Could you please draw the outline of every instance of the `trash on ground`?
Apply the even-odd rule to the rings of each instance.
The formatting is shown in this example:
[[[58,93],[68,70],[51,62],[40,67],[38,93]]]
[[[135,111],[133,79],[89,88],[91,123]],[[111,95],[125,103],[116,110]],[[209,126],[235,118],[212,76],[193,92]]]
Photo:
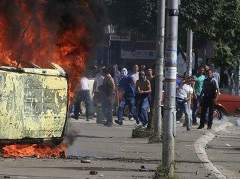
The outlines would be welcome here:
[[[81,163],[91,163],[91,160],[87,159],[83,159],[82,161],[81,159]]]

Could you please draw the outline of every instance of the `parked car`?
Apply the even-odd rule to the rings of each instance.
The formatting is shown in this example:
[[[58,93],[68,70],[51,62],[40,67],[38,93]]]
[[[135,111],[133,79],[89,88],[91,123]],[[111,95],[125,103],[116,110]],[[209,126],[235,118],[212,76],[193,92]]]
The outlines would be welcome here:
[[[224,94],[220,94],[217,101],[216,102],[214,109],[214,119],[222,119],[223,115],[239,115],[240,113],[240,97],[238,96]]]
[[[224,115],[231,116],[240,115],[240,97],[238,96],[229,95],[225,94],[220,94],[216,103],[214,107],[213,118],[219,120],[221,120],[222,119]],[[127,104],[124,109],[124,115],[127,116],[129,115],[129,107]],[[200,116],[201,110],[201,108],[199,108],[198,116]]]

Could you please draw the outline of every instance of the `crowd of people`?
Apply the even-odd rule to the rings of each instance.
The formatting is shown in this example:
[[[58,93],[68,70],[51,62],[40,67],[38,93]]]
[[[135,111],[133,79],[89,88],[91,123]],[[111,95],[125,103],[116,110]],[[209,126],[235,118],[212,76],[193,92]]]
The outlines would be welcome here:
[[[178,123],[184,112],[185,116],[185,121],[184,125],[187,129],[187,131],[190,131],[191,125],[198,125],[197,120],[197,113],[201,105],[200,125],[199,125],[198,129],[203,129],[206,122],[207,124],[207,129],[211,129],[213,120],[213,112],[215,103],[218,98],[219,92],[219,88],[217,80],[213,75],[212,71],[206,64],[205,67],[201,66],[198,68],[197,73],[192,76],[188,76],[185,72],[184,78],[181,82],[177,84],[176,101],[176,108],[177,112],[176,117]],[[191,116],[190,104],[193,100],[192,114]]]
[[[119,125],[123,125],[124,117],[124,109],[127,104],[129,108],[129,120],[135,120],[137,125],[141,124],[142,128],[151,128],[152,119],[153,119],[151,111],[152,111],[154,99],[155,81],[155,77],[153,73],[154,69],[141,64],[140,68],[137,64],[132,67],[131,73],[128,69],[123,68],[119,72],[117,66],[114,66],[111,70],[105,67],[99,67],[98,72],[95,76],[94,81],[93,90],[90,92],[87,75],[81,78],[79,88],[76,93],[73,110],[73,118],[78,119],[80,110],[80,102],[84,101],[86,108],[86,120],[90,120],[93,109],[90,104],[90,93],[94,94],[93,103],[96,108],[97,108],[96,113],[102,113],[102,116],[105,120],[104,125],[108,127],[112,126],[114,122]],[[185,116],[185,121],[184,126],[186,126],[187,131],[190,131],[192,125],[198,125],[197,120],[197,113],[200,106],[201,106],[201,110],[200,123],[198,129],[203,129],[206,122],[209,130],[212,126],[214,104],[218,97],[219,92],[218,79],[214,76],[212,70],[206,65],[198,68],[197,73],[192,76],[188,76],[185,72],[183,78],[177,77],[176,84],[177,88],[176,95],[176,119],[178,123],[184,114]],[[114,103],[119,100],[119,103],[117,111],[117,120],[113,121],[113,113]],[[119,91],[123,94],[120,100],[117,95]],[[192,114],[190,106],[192,100]]]

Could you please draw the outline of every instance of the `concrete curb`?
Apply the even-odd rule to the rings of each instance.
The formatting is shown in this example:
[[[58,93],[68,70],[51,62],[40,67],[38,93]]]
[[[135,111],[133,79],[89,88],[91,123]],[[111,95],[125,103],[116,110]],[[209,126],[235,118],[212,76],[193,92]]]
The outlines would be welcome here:
[[[226,177],[212,164],[207,155],[205,149],[206,145],[214,138],[215,138],[217,132],[224,130],[228,127],[234,126],[233,125],[233,124],[229,122],[222,124],[216,127],[210,132],[205,133],[204,135],[197,140],[194,144],[194,149],[197,156],[203,164],[210,172],[216,176],[216,178],[221,179],[226,179]]]

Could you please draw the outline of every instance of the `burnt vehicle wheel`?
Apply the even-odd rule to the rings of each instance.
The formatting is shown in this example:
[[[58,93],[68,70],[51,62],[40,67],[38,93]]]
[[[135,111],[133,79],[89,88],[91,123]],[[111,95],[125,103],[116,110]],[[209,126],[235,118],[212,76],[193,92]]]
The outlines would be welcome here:
[[[128,105],[127,104],[124,108],[124,116],[127,116],[127,118],[130,114],[130,110]]]
[[[221,120],[223,116],[223,112],[222,109],[218,108],[214,108],[213,115],[213,119],[220,120]]]

